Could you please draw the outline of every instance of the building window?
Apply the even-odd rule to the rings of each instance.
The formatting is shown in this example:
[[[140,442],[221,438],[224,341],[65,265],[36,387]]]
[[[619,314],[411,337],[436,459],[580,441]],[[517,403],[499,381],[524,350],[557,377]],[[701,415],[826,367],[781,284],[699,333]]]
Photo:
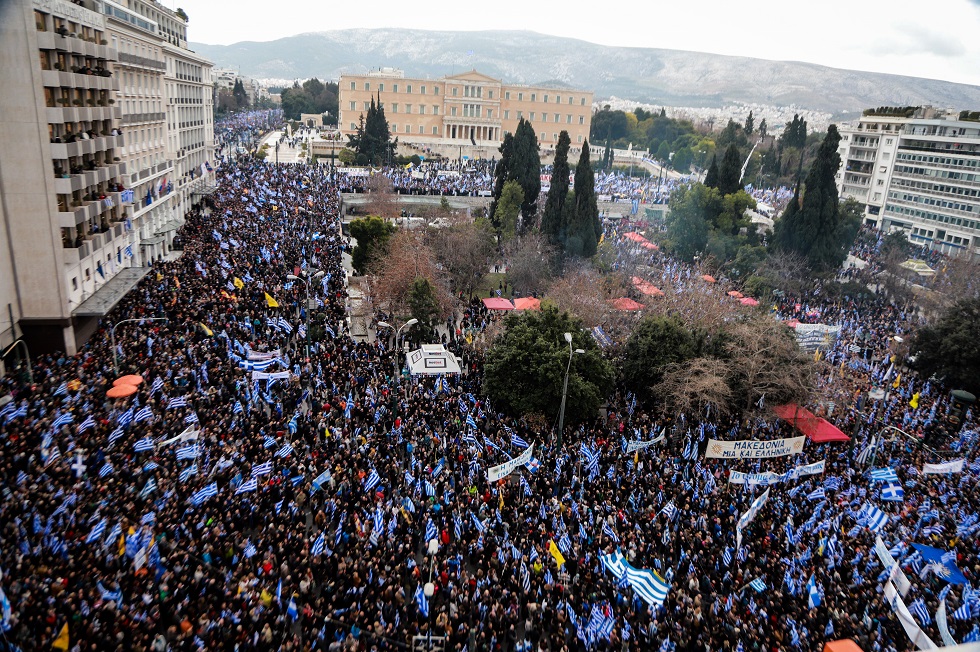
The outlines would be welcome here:
[[[357,127],[357,126],[354,122],[350,123],[350,130],[355,131],[356,131]]]
[[[398,113],[398,105],[397,103],[393,103],[392,106],[392,113],[394,114]]]
[[[523,101],[523,94],[524,93],[520,92],[518,94],[518,101]]]
[[[493,110],[491,109],[487,109],[487,116],[485,116],[489,119],[492,119],[493,117]]]
[[[567,116],[567,124],[572,124],[572,116],[573,115],[569,114]]]
[[[439,87],[437,86],[435,87],[434,88],[434,95],[439,95]]]
[[[424,115],[425,113],[425,109],[424,105],[420,105],[419,108],[419,113],[420,115]]]
[[[577,136],[577,141],[578,143],[582,143],[582,140],[583,138],[581,134]]]
[[[557,104],[559,104],[561,103],[561,99],[560,95],[557,95],[555,99]]]
[[[393,84],[393,88],[392,92],[394,93],[398,93],[398,84]]]
[[[77,291],[78,287],[78,281],[77,277],[73,277],[72,280],[72,289]]]
[[[455,97],[456,97],[458,93],[458,89],[457,87],[453,87],[452,90],[452,96]]]
[[[531,102],[535,102],[536,100],[536,93],[532,93],[531,96]]]
[[[412,113],[412,105],[410,104],[406,104],[405,107],[405,113],[410,114]]]
[[[451,109],[451,116],[454,116],[454,118],[457,114],[457,108],[456,106],[452,106]]]
[[[568,98],[568,104],[571,105],[573,104],[573,98],[574,97],[570,96]]]
[[[378,91],[380,92],[384,92],[384,85],[383,83],[379,83]]]
[[[560,121],[560,114],[556,113],[554,115],[554,121],[555,123],[559,123]]]
[[[494,91],[492,90],[488,90],[488,99],[493,99],[494,95]]]
[[[506,100],[510,100],[511,99],[509,90],[508,92],[507,90],[505,93],[505,98]]]
[[[369,102],[363,102],[363,109],[364,111],[368,111],[370,106]]]
[[[412,93],[412,87],[409,83],[406,87],[406,92],[410,94]]]
[[[355,111],[356,109],[356,102],[352,101],[350,103],[350,109],[351,111]]]
[[[523,113],[522,111],[518,111],[517,114],[517,119],[519,120],[523,118]]]
[[[391,127],[391,132],[393,133],[397,133],[397,126],[396,124],[392,124]]]
[[[580,101],[580,105],[583,106],[587,105],[586,104],[586,98],[584,97],[582,97]]]
[[[584,116],[580,115],[579,118],[579,123],[580,125],[584,125]]]
[[[405,127],[405,132],[406,134],[410,134],[411,132],[411,125],[409,124],[408,123]]]
[[[505,120],[509,120],[510,118],[510,112],[509,110],[505,110],[504,113],[504,118]]]
[[[425,95],[426,93],[426,87],[427,86],[423,85],[421,86],[420,87],[420,94]]]
[[[535,112],[530,112],[529,115],[529,119],[530,121],[534,121],[535,119]]]
[[[540,139],[541,141],[545,141],[546,140],[546,136],[545,132],[541,132],[540,135]]]
[[[365,82],[364,85],[364,90],[366,91],[370,91],[370,84],[369,82]]]
[[[433,126],[432,129],[432,135],[438,135],[438,126]]]
[[[352,81],[350,83],[350,90],[356,90],[356,82]]]
[[[546,113],[542,113],[542,122],[547,122],[547,115]]]
[[[543,102],[546,103],[548,102],[549,98],[550,97],[546,94],[544,94],[543,98]]]
[[[439,115],[439,106],[437,105],[433,105],[432,108],[433,109],[432,111],[433,115]]]

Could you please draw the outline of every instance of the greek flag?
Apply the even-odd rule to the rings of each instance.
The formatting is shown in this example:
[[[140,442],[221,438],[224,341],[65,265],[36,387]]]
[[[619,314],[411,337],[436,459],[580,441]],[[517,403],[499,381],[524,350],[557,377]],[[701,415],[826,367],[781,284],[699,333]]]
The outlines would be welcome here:
[[[254,477],[249,480],[241,484],[238,488],[235,493],[236,495],[248,492],[256,491],[258,486],[258,480]]]
[[[604,535],[605,535],[614,541],[618,543],[619,539],[608,522],[604,522],[602,527],[602,531]]]
[[[810,500],[825,500],[825,491],[823,487],[820,487],[806,496]]]
[[[425,540],[430,541],[438,538],[438,532],[437,528],[430,518],[426,525],[426,531]]]
[[[275,454],[276,457],[285,457],[291,454],[294,450],[290,443],[285,443]]]
[[[117,422],[120,428],[125,428],[132,423],[134,417],[133,408],[131,408],[119,416],[118,422]]]
[[[722,559],[725,566],[731,566],[733,558],[732,554],[732,550],[730,547],[726,547],[722,555]]]
[[[191,497],[191,502],[195,505],[199,505],[209,498],[217,495],[218,491],[217,482],[214,482],[194,493]]]
[[[666,514],[669,520],[671,520],[677,515],[678,511],[676,507],[672,501],[669,501],[663,508],[660,513]]]
[[[199,423],[199,419],[196,412],[192,412],[184,418],[184,423],[187,424]]]
[[[477,425],[472,415],[473,414],[467,414],[466,420],[465,422],[467,426],[473,429],[477,429]]]
[[[255,466],[253,466],[251,473],[252,477],[259,477],[259,476],[271,474],[273,468],[273,464],[271,460],[266,462]]]
[[[244,545],[243,553],[246,558],[250,558],[257,554],[257,550],[255,546],[249,541],[247,541],[245,547]]]
[[[766,590],[766,586],[764,581],[760,577],[753,580],[748,585],[758,593],[762,593]]]
[[[530,590],[530,575],[526,565],[523,561],[520,567],[520,571],[522,587],[525,593],[528,593]]]
[[[888,481],[882,486],[880,494],[880,499],[885,501],[904,502],[904,490],[900,484]]]
[[[103,545],[107,547],[113,543],[118,541],[122,531],[120,523],[116,523],[106,538]]]
[[[54,429],[58,430],[61,426],[72,424],[74,420],[74,416],[71,412],[66,412],[58,417],[52,424]],[[95,426],[94,419],[91,425]],[[91,417],[85,421],[91,420]],[[79,432],[82,431],[80,426]]]
[[[106,519],[102,519],[90,532],[85,539],[85,544],[90,544],[93,542],[102,538],[105,532],[107,525]]]
[[[264,439],[264,448],[268,448],[273,447],[276,443],[274,439],[272,437],[266,436]]]
[[[65,381],[60,384],[53,394],[55,396],[64,395],[68,393],[67,382]]]
[[[822,598],[816,585],[815,576],[812,574],[806,585],[808,594],[808,605],[811,610],[821,605]]]
[[[478,532],[484,532],[485,526],[481,520],[474,514],[470,511],[470,515],[474,525]]]
[[[170,399],[168,403],[167,409],[173,409],[181,407],[186,407],[187,403],[186,396],[182,396],[176,397]]]
[[[162,389],[164,385],[163,377],[157,376],[154,380],[151,387],[151,393],[155,393]]]
[[[199,452],[197,444],[194,445],[183,447],[176,450],[176,459],[179,460],[193,459],[197,457]]]
[[[325,547],[325,536],[322,529],[318,537],[315,541],[311,549],[311,554],[315,557],[319,556],[324,553]]]
[[[149,406],[143,406],[135,415],[132,422],[138,423],[145,420],[150,419],[154,416],[152,410]]]
[[[364,491],[370,491],[380,483],[380,477],[375,469],[372,469],[370,475],[365,479]]]
[[[886,468],[874,469],[870,471],[870,479],[874,481],[882,481],[899,482],[899,479],[894,468],[886,467]]]
[[[124,435],[124,431],[122,427],[119,427],[113,431],[109,436],[109,445],[111,446],[113,443]]]
[[[889,517],[881,510],[869,503],[865,503],[862,507],[859,513],[866,517],[867,520],[866,527],[873,532],[878,532],[888,523]]]
[[[529,444],[525,440],[511,430],[511,446],[518,447],[524,449],[528,448]]]
[[[99,473],[99,477],[105,477],[113,473],[114,469],[110,462],[106,462],[104,466],[100,469]]]
[[[80,434],[88,430],[96,427],[96,422],[93,416],[89,415],[79,426],[77,430],[77,434]]]
[[[150,478],[150,479],[145,486],[141,492],[139,497],[144,498],[154,491],[156,490],[157,486],[155,478]]]
[[[184,469],[179,475],[179,481],[182,483],[187,481],[192,475],[196,475],[198,471],[197,465],[195,464]]]
[[[921,597],[909,605],[909,611],[916,616],[923,626],[928,626],[931,622],[931,617],[923,599]]]
[[[134,450],[137,452],[143,452],[152,451],[154,448],[154,442],[149,436],[138,441],[134,445]]]
[[[428,600],[425,595],[421,583],[415,593],[415,597],[419,611],[423,618],[428,618],[429,609]]]
[[[661,606],[666,598],[670,588],[668,584],[653,571],[644,569],[637,569],[627,564],[626,571],[626,576],[630,584],[636,593],[645,601],[651,605]]]

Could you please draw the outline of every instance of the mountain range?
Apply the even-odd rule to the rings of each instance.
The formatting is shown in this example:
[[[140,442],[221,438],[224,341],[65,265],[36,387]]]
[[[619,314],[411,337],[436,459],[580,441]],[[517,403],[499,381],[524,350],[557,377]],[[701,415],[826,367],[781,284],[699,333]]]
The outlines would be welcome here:
[[[803,62],[777,61],[666,49],[604,46],[574,39],[545,35],[528,31],[434,31],[407,29],[349,29],[301,34],[266,42],[241,42],[225,46],[196,43],[190,46],[220,67],[237,68],[241,74],[258,79],[301,79],[315,76],[323,80],[338,80],[342,73],[358,74],[382,67],[402,68],[407,76],[437,78],[474,69],[509,83],[546,84],[594,91],[597,99],[617,97],[655,105],[716,107],[734,103],[792,106],[836,114],[880,106],[904,106],[925,104],[962,109],[980,110],[980,87],[937,80],[832,68]]]

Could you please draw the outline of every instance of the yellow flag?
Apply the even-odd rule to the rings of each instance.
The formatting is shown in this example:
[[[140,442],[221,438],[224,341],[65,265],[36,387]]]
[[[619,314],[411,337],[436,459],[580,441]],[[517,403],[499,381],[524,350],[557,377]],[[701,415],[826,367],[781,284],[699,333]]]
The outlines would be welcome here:
[[[244,286],[244,282],[239,278],[234,276],[233,280],[233,284],[236,289],[241,290]]]
[[[214,335],[213,331],[209,328],[203,323],[199,323],[200,326],[207,336],[212,336]]]
[[[125,536],[120,535],[118,546],[118,556],[122,557],[125,553]]]
[[[265,294],[265,298],[267,302],[268,307],[273,308],[279,308],[279,303],[275,299],[266,292]]]
[[[504,499],[503,494],[501,491],[499,494],[499,509],[503,510],[504,506]]]
[[[901,381],[901,374],[898,374],[892,386],[895,389],[899,388]]]
[[[909,404],[913,409],[917,409],[919,407],[919,403],[920,393],[916,392],[911,399]]]
[[[67,651],[70,645],[68,627],[67,623],[65,623],[58,637],[53,641],[52,646],[53,648]]]
[[[557,546],[553,541],[549,541],[549,551],[556,561],[559,568],[565,563],[565,559]]]
[[[271,605],[273,596],[269,592],[264,589],[263,588],[260,594],[260,598],[262,602],[265,607],[269,607]]]

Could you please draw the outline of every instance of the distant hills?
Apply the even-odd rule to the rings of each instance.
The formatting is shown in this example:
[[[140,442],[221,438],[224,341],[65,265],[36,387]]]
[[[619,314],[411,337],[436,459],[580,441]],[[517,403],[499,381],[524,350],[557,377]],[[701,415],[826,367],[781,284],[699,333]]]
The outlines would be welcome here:
[[[512,83],[542,83],[594,90],[598,99],[614,96],[654,104],[713,107],[734,102],[780,106],[792,105],[835,114],[877,106],[929,104],[960,109],[980,109],[980,87],[930,79],[837,69],[808,63],[767,60],[665,49],[602,46],[578,40],[523,31],[445,32],[403,29],[353,29],[301,34],[268,42],[241,42],[226,46],[193,43],[191,47],[220,66],[238,68],[245,75],[258,78],[339,78],[342,73],[360,73],[386,66],[403,68],[407,76],[438,77],[473,69]]]

